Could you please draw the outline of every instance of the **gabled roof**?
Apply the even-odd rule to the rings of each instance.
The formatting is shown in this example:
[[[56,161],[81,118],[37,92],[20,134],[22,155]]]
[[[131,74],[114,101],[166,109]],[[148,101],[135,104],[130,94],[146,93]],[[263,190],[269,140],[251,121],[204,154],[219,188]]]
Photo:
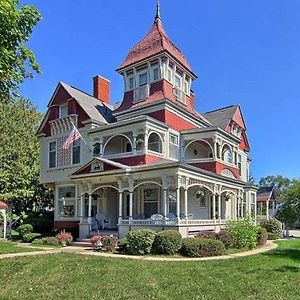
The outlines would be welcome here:
[[[204,118],[205,116],[213,125],[222,128],[224,131],[228,125],[234,116],[234,115],[239,107],[239,105],[233,105],[231,106],[230,106],[211,111],[204,114]]]
[[[112,112],[113,108],[110,104],[105,103],[94,97],[74,87],[62,82],[58,83],[65,89],[72,98],[74,98],[91,119],[98,121],[105,124],[110,123],[112,122],[114,118],[113,119]]]
[[[149,32],[146,36],[131,49],[124,61],[118,69],[118,71],[128,66],[155,55],[166,51],[178,61],[180,62],[182,66],[192,72],[189,64],[187,60],[180,50],[174,45],[168,36],[165,31],[160,17],[156,16],[154,23]]]
[[[267,186],[263,187],[260,187],[257,192],[257,201],[261,202],[262,201],[267,201],[272,199],[276,200],[276,196],[275,191],[273,186]]]

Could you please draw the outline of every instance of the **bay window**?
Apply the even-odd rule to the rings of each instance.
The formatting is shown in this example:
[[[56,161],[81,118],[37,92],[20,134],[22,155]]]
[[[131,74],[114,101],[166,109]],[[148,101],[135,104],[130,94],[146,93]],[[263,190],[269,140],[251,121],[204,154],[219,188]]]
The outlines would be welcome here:
[[[75,215],[75,208],[76,194],[76,190],[75,186],[67,186],[63,187],[59,187],[58,190],[58,214],[60,217],[69,218],[73,218]]]

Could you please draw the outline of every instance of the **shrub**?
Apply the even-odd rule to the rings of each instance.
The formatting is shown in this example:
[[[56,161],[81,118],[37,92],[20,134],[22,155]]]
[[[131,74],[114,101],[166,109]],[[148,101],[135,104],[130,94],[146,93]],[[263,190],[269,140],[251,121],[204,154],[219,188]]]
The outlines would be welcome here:
[[[127,240],[128,250],[130,254],[137,255],[141,255],[150,253],[155,236],[155,232],[149,229],[140,229],[142,230],[131,231],[128,233],[126,238]]]
[[[23,242],[30,243],[36,239],[41,237],[41,234],[39,233],[28,233],[24,235],[23,234],[22,240]]]
[[[101,242],[102,236],[98,235],[95,235],[91,237],[91,243],[94,247],[98,247],[102,244]]]
[[[197,238],[212,239],[216,240],[218,235],[217,234],[216,232],[212,231],[202,231],[198,232],[195,236]]]
[[[182,245],[182,238],[181,234],[177,231],[173,230],[168,230],[166,231],[158,232],[154,239],[154,241],[152,245],[152,252],[156,253],[157,254],[163,254],[172,255],[176,252],[179,251]]]
[[[268,234],[265,228],[261,227],[257,227],[257,245],[262,245],[266,244],[268,238]]]
[[[33,226],[30,224],[23,224],[21,225],[16,229],[20,236],[23,238],[23,236],[29,233],[32,233],[33,231]]]
[[[72,243],[73,239],[73,237],[71,233],[69,232],[62,231],[60,232],[56,235],[56,237],[60,243],[61,244],[64,246],[66,245],[70,245]]]
[[[60,244],[60,243],[56,237],[45,237],[41,239],[35,239],[32,243],[32,244],[39,245],[57,246],[61,245]]]
[[[268,240],[277,240],[278,239],[278,235],[273,233],[267,232],[268,238]]]
[[[190,257],[203,257],[216,256],[220,255],[225,254],[225,248],[224,244],[220,241],[219,240],[194,238],[185,238],[182,242],[182,247],[180,251],[181,251],[182,255]]]
[[[128,250],[128,246],[127,239],[125,238],[121,238],[123,239],[119,239],[118,243],[119,251],[122,252],[126,253]]]
[[[105,236],[101,238],[102,245],[102,249],[103,249],[109,252],[114,252],[116,248],[118,243],[118,239],[116,237],[112,236]]]
[[[223,243],[226,249],[227,248],[233,247],[234,243],[233,237],[232,237],[230,233],[224,230],[220,230],[222,231],[219,231],[217,235],[217,239]]]
[[[282,231],[280,222],[275,219],[271,219],[269,220],[265,220],[261,222],[260,226],[266,229],[268,231],[266,232],[272,233],[278,236],[277,237],[277,238],[281,236]]]
[[[257,239],[257,227],[253,224],[251,219],[247,218],[246,219],[238,220],[232,220],[227,223],[227,227],[226,231],[228,231],[231,235],[234,241],[234,246],[237,248],[245,248],[252,249],[256,247]]]

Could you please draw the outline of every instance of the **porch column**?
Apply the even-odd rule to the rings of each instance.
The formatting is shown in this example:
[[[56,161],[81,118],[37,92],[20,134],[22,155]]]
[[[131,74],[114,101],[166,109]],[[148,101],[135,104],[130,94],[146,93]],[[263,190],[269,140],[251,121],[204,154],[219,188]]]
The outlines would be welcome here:
[[[93,194],[89,193],[88,209],[88,223],[91,224],[92,222],[92,195]]]
[[[255,198],[254,207],[254,215],[255,225],[257,225],[257,201],[255,196],[254,200]]]
[[[218,147],[216,140],[213,144],[213,149],[214,151],[213,156],[216,161],[217,158],[217,145]]]
[[[184,209],[185,221],[187,225],[188,223],[188,190],[186,187],[184,190]]]
[[[100,154],[99,152],[100,156],[103,156],[103,149],[104,151],[103,147],[104,149],[103,137],[101,137],[99,142],[100,146]]]
[[[118,223],[121,224],[122,218],[122,209],[123,205],[122,204],[123,196],[123,192],[121,191],[119,191],[119,212],[118,219]]]
[[[221,219],[222,210],[221,207],[221,197],[222,199],[221,195],[218,195],[218,217],[220,221]]]
[[[163,191],[163,211],[164,217],[166,217],[168,213],[167,204],[167,197],[168,189],[164,188]]]
[[[80,223],[83,223],[84,212],[83,209],[84,208],[83,201],[84,195],[81,195],[80,198]]]
[[[129,191],[129,221],[131,224],[133,217],[133,191]]]
[[[132,150],[135,155],[136,152],[136,145],[137,135],[136,131],[134,131],[132,132],[133,140],[133,149]]]
[[[269,219],[269,200],[268,200],[264,203],[266,203],[266,215],[268,221]]]
[[[177,221],[179,225],[180,222],[180,189],[178,186],[176,189],[176,207]]]
[[[216,195],[217,194],[213,193],[212,198],[212,215],[214,221],[216,218]]]

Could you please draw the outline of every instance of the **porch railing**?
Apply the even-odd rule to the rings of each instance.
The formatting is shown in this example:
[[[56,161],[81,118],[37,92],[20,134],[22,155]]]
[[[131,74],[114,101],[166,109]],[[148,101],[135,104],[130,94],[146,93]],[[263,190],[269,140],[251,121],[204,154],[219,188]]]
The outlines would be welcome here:
[[[134,220],[123,220],[119,221],[120,225],[130,225],[153,226],[157,226],[170,225],[170,226],[174,225],[178,225],[177,221],[175,220],[136,220],[132,219]],[[186,221],[181,219],[179,222],[179,225],[187,225],[196,226],[217,225],[224,225],[226,224],[226,220],[222,219],[218,219],[214,220],[213,219],[203,220],[192,220],[190,219]]]

